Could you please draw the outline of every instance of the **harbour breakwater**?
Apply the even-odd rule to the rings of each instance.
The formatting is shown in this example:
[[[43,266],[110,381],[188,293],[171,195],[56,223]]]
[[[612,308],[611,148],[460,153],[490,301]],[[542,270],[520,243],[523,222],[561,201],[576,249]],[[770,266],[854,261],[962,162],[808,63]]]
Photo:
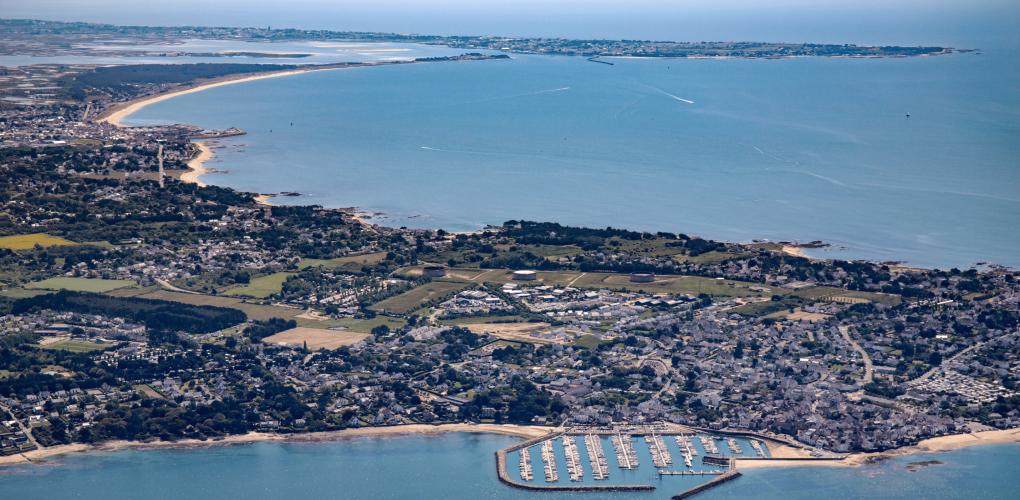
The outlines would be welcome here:
[[[648,485],[579,485],[545,486],[523,484],[512,479],[508,473],[507,464],[507,454],[511,452],[516,451],[533,446],[542,442],[564,436],[566,432],[556,432],[549,435],[522,442],[495,452],[496,467],[498,480],[505,485],[518,489],[529,491],[560,492],[570,491],[575,492],[614,492],[637,491],[654,491],[656,487]]]
[[[736,469],[736,463],[735,459],[730,459],[730,470],[703,484],[692,488],[671,497],[672,500],[683,500],[694,496],[698,494],[719,486],[742,476]]]

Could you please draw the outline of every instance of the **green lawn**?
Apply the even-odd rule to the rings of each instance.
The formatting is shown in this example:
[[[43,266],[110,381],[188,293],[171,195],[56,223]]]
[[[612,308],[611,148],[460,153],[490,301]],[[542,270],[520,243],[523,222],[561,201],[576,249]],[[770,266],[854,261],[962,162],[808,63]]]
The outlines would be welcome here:
[[[121,288],[130,287],[135,286],[135,282],[128,280],[117,280],[95,279],[64,277],[55,277],[43,281],[26,284],[24,288],[33,289],[60,290],[64,289],[74,291],[102,293]]]
[[[59,350],[64,350],[72,352],[89,352],[102,350],[110,346],[109,344],[97,344],[73,341],[63,341],[43,346],[44,349]]]
[[[231,296],[244,296],[262,299],[281,292],[282,286],[287,277],[294,275],[295,273],[281,272],[253,279],[249,284],[231,289],[221,294]]]
[[[525,321],[520,316],[515,315],[516,316],[493,316],[471,317],[446,320],[440,321],[444,324],[449,325],[487,324],[490,324],[496,322],[512,322],[515,320],[521,322]]]
[[[403,314],[421,308],[423,303],[436,298],[444,298],[452,295],[468,287],[468,284],[456,282],[435,281],[370,306],[371,310],[391,312],[397,314]]]
[[[609,342],[604,340],[595,340],[592,335],[584,335],[579,339],[575,340],[575,342],[570,345],[591,349],[597,349],[599,345]]]

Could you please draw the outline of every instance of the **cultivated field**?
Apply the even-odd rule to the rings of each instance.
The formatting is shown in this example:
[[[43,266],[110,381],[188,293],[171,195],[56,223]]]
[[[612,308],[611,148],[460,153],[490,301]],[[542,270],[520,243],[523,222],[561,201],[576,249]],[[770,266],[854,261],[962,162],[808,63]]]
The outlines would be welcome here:
[[[318,323],[313,320],[304,320],[296,317],[306,312],[301,309],[257,304],[243,303],[240,299],[231,297],[189,294],[163,290],[160,290],[138,296],[143,298],[164,300],[196,305],[208,305],[238,309],[246,313],[249,319],[265,321],[271,318],[296,319],[299,324],[305,323]]]
[[[531,330],[548,331],[550,325],[546,323],[507,323],[505,324],[468,324],[460,325],[466,328],[477,334],[491,334],[499,338],[506,340],[533,343],[555,343],[551,340],[535,338],[530,336]]]
[[[419,309],[423,303],[435,298],[443,298],[454,294],[470,286],[461,282],[435,281],[370,306],[371,310],[392,312],[398,314],[402,314]]]
[[[239,287],[233,288],[223,293],[223,295],[236,296],[244,296],[262,299],[281,292],[282,286],[287,277],[294,275],[294,273],[281,272],[253,279],[250,283]]]
[[[29,283],[23,286],[28,289],[60,290],[64,289],[74,291],[102,293],[117,289],[135,286],[135,282],[128,280],[116,280],[94,279],[67,277],[56,277],[47,279],[39,282]]]
[[[42,246],[65,245],[73,245],[77,243],[57,237],[52,236],[42,233],[10,236],[0,238],[0,248],[6,248],[18,250],[33,248],[37,244]]]
[[[91,343],[72,341],[62,341],[41,347],[45,349],[58,350],[64,350],[72,352],[88,352],[101,350],[110,346]]]
[[[314,350],[321,348],[332,350],[344,345],[351,345],[367,337],[366,333],[298,327],[284,331],[263,339],[264,343],[273,344],[281,342],[290,343],[305,343],[309,349]]]

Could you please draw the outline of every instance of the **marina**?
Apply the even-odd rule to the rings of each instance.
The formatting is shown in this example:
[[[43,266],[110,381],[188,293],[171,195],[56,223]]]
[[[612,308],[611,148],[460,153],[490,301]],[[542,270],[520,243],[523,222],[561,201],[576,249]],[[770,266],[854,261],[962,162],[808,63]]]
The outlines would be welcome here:
[[[566,458],[567,470],[571,481],[581,481],[584,474],[582,463],[580,459],[580,455],[576,443],[576,439],[572,436],[562,436],[562,443]]]
[[[711,454],[719,454],[720,452],[718,448],[710,436],[700,435],[698,437],[701,442],[704,449],[706,453]]]
[[[551,440],[548,440],[542,443],[541,454],[546,478],[546,482],[557,482],[559,478],[556,465],[554,449]]]
[[[765,456],[763,450],[762,450],[760,442],[753,439],[749,441],[752,448],[755,452],[758,457],[763,457]]]
[[[662,437],[653,433],[650,437],[646,435],[645,439],[648,445],[649,451],[652,456],[653,464],[657,467],[668,467],[672,465],[672,457]]]
[[[594,479],[599,480],[605,480],[609,478],[608,466],[601,440],[598,435],[589,434],[584,437],[586,449],[589,459]]]
[[[520,470],[522,479],[528,481],[532,481],[534,480],[529,449],[525,448],[520,451]]]
[[[733,454],[744,454],[742,449],[735,439],[731,438],[727,438],[727,443],[730,450]]]
[[[627,469],[636,469],[640,465],[629,434],[625,436],[619,432],[612,436],[613,446],[617,456],[617,460],[620,468]]]

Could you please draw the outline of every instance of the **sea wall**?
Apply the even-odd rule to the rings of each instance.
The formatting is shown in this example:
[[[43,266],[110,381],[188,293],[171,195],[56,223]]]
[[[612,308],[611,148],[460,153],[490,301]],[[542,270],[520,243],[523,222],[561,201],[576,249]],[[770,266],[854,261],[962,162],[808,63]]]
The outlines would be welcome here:
[[[522,442],[500,450],[495,453],[497,476],[500,482],[508,486],[526,491],[557,492],[571,491],[578,492],[612,492],[635,491],[654,491],[656,487],[648,485],[569,485],[547,486],[524,484],[511,479],[507,469],[507,454],[564,435],[563,431],[545,436]]]
[[[736,464],[734,459],[730,459],[729,471],[704,484],[692,488],[682,492],[672,497],[672,500],[683,500],[689,498],[730,481],[734,480],[742,476],[736,469]]]

